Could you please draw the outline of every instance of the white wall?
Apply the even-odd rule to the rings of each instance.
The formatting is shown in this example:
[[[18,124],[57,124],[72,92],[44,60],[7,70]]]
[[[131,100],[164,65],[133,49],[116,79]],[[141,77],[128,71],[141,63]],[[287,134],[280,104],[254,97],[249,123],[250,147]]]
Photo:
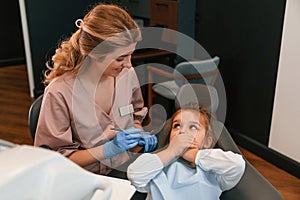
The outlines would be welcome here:
[[[22,27],[24,43],[25,50],[26,60],[27,69],[29,86],[30,96],[33,97],[34,97],[34,77],[32,63],[30,46],[27,19],[25,4],[25,1],[23,0],[19,0],[19,3]]]
[[[278,72],[274,103],[269,145],[270,148],[300,163],[300,0],[287,0],[282,39],[281,49]]]

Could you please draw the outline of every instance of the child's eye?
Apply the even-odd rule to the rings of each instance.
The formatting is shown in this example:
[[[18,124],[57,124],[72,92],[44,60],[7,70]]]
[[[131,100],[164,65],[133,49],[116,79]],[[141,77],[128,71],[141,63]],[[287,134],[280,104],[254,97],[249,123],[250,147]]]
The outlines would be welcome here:
[[[180,128],[180,124],[174,124],[173,127],[173,129],[179,129]]]
[[[198,127],[195,125],[190,125],[189,129],[190,128],[192,130],[198,130]]]

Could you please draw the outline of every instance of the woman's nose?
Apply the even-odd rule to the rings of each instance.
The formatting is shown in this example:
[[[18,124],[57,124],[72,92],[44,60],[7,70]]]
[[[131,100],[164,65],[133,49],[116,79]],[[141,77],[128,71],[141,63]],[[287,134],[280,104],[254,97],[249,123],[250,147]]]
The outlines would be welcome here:
[[[126,57],[126,59],[124,61],[123,66],[127,68],[131,68],[132,66],[131,60],[131,56],[130,56]]]
[[[123,67],[129,68],[133,67],[132,66],[131,62],[127,63],[125,63],[124,62]]]

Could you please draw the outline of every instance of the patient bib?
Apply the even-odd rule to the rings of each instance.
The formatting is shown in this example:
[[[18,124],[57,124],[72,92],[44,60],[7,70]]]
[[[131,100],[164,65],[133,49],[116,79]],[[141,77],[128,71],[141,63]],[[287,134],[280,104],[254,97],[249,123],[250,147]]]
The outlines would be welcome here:
[[[214,174],[207,172],[203,171],[200,167],[192,168],[183,163],[178,160],[167,167],[155,178],[151,181],[150,185],[151,191],[151,195],[153,199],[167,199],[177,200],[186,199],[191,200],[195,199],[212,200],[218,200],[222,192],[219,186]]]

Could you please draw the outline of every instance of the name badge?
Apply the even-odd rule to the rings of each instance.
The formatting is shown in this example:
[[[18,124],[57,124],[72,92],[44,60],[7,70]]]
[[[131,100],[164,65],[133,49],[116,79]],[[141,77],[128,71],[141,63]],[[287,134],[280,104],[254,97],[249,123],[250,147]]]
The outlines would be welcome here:
[[[119,109],[121,117],[122,116],[124,116],[130,114],[134,112],[133,105],[131,104],[129,105],[120,107]]]

